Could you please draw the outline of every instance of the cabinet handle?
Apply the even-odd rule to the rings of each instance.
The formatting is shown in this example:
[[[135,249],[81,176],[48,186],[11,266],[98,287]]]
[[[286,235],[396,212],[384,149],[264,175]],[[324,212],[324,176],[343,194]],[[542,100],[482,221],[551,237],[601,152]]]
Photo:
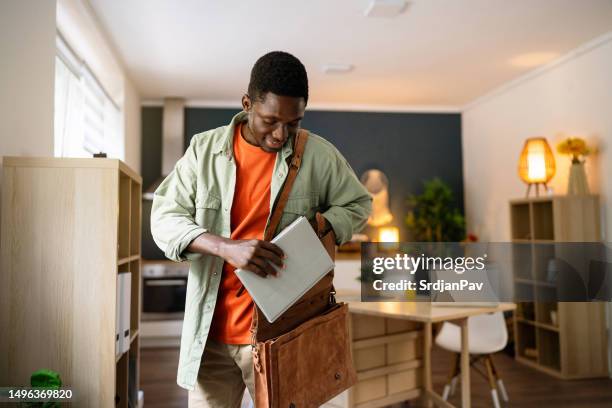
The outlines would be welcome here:
[[[187,281],[180,279],[176,279],[172,280],[155,280],[151,281],[147,280],[144,282],[146,287],[147,286],[168,286],[185,285]]]

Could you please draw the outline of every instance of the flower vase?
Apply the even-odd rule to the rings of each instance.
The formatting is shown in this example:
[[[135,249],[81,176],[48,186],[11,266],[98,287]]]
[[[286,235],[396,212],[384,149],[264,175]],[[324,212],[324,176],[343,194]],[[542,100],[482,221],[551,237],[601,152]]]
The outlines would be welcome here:
[[[589,194],[589,190],[584,163],[585,162],[573,162],[570,168],[567,195],[584,195]]]

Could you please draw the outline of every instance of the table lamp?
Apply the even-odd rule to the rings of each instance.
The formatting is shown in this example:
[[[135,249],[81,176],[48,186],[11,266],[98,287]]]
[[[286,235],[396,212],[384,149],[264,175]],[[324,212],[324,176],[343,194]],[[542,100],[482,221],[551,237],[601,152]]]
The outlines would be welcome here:
[[[382,227],[380,228],[379,229],[379,235],[378,242],[383,242],[388,243],[399,242],[399,231],[397,227]]]
[[[534,137],[526,140],[520,156],[518,170],[520,178],[528,185],[526,195],[528,198],[532,185],[536,184],[536,196],[539,196],[539,185],[541,184],[546,191],[547,184],[555,174],[555,160],[551,149],[547,141],[544,137]]]

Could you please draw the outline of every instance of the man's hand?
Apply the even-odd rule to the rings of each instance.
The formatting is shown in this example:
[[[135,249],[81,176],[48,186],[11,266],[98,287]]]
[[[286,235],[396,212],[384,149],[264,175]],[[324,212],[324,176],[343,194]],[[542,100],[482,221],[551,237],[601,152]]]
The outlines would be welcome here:
[[[219,245],[219,255],[226,261],[238,269],[243,269],[251,271],[262,277],[269,275],[277,276],[277,271],[271,266],[274,264],[282,268],[284,255],[283,251],[276,245],[266,241],[252,239],[248,240],[226,240]]]
[[[278,246],[269,242],[255,239],[245,240],[234,240],[216,235],[211,233],[203,233],[194,239],[187,248],[187,250],[194,253],[209,254],[221,257],[227,262],[237,268],[251,271],[263,277],[270,275],[277,276],[277,271],[273,268],[271,263],[283,268],[284,253]]]

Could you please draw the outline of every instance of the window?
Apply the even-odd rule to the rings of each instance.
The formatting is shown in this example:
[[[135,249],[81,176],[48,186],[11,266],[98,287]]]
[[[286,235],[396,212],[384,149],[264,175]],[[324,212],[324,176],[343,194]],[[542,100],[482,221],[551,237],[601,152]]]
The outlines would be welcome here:
[[[55,150],[55,157],[92,157],[93,153],[105,152],[108,157],[124,159],[124,139],[122,123],[122,112],[106,93],[86,64],[75,55],[60,35],[57,35],[57,50],[55,76],[55,110],[54,114]]]

